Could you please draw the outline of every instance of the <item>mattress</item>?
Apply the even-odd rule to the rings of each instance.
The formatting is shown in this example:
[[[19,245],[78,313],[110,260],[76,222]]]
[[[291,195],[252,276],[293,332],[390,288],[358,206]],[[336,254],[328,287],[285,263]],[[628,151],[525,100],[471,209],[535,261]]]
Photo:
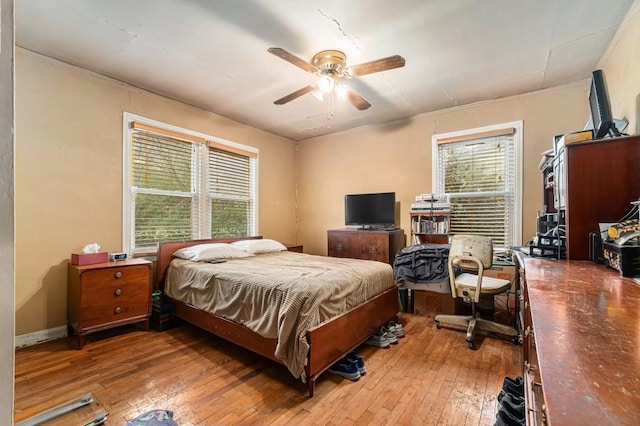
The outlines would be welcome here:
[[[223,263],[211,264],[174,258],[167,272],[164,292],[170,297],[243,325],[266,338],[277,339],[275,357],[283,362],[295,377],[303,377],[309,347],[306,337],[306,330],[360,305],[385,290],[395,286],[392,268],[389,264],[364,260],[328,257],[284,251],[276,253],[267,253],[239,259],[229,259]]]

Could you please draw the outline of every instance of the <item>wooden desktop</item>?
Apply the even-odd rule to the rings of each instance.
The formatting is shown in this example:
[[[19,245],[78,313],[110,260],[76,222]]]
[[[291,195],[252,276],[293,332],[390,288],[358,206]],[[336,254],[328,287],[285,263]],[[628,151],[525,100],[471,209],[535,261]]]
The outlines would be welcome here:
[[[527,424],[568,425],[584,424],[595,425],[637,425],[640,418],[640,286],[631,278],[622,277],[617,271],[588,261],[570,261],[533,258],[517,253],[515,257],[522,294],[520,302],[523,325],[523,371],[527,409]]]

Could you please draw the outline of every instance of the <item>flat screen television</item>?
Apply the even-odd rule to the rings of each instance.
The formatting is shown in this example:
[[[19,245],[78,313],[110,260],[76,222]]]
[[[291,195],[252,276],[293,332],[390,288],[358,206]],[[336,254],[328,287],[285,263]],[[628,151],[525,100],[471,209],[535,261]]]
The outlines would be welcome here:
[[[359,226],[365,229],[386,228],[395,227],[395,192],[387,192],[383,193],[349,194],[345,195],[345,225],[350,226]]]
[[[608,135],[612,137],[620,136],[621,134],[617,128],[612,115],[604,74],[601,70],[595,70],[592,74],[592,80],[589,95],[589,100],[592,124],[593,124],[594,139],[598,139],[603,138]]]

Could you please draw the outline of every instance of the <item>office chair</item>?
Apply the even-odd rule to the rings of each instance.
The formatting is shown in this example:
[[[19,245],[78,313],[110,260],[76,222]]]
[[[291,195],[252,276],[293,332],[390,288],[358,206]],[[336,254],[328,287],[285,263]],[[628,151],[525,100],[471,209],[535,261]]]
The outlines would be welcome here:
[[[519,342],[518,333],[514,327],[496,323],[479,317],[477,313],[477,306],[481,295],[494,295],[510,290],[512,281],[484,276],[484,271],[492,267],[493,253],[493,244],[490,237],[471,235],[454,235],[451,240],[448,265],[450,285],[453,298],[461,297],[470,301],[472,310],[471,315],[446,315],[442,314],[435,317],[435,324],[438,329],[442,326],[452,326],[451,328],[459,329],[463,327],[467,329],[466,340],[469,348],[475,351],[474,337],[477,330],[482,330],[503,335],[510,337],[514,344]],[[462,272],[455,276],[456,267]]]

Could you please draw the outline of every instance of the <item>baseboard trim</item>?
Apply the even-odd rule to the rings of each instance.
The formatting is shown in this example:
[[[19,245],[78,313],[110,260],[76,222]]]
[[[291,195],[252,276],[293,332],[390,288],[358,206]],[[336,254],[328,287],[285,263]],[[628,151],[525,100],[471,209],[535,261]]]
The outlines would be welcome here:
[[[66,325],[52,328],[15,336],[15,348],[18,349],[54,340],[66,337],[68,333]]]

